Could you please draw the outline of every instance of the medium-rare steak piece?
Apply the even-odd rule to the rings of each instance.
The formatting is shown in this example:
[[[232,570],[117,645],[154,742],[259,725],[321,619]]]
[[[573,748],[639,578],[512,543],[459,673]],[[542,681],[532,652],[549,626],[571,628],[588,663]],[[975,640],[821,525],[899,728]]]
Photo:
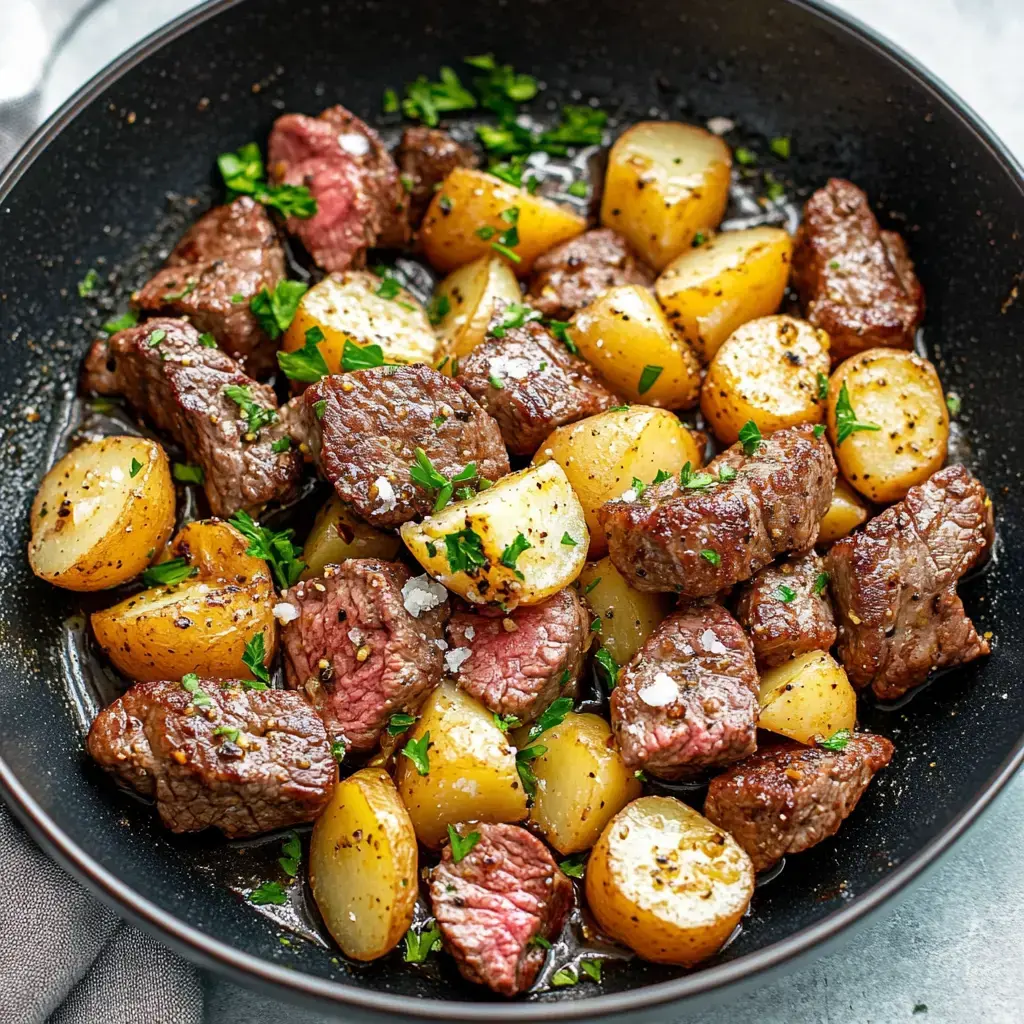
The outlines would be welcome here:
[[[622,403],[622,399],[607,388],[583,359],[571,353],[539,322],[531,321],[519,327],[505,329],[502,338],[490,337],[461,360],[457,380],[497,422],[506,446],[513,454],[531,456],[556,427],[574,422]],[[502,322],[505,307],[500,303],[491,327]]]
[[[828,579],[823,560],[812,552],[764,568],[740,588],[735,611],[736,618],[749,634],[759,669],[771,668],[807,652],[830,649],[836,640],[836,628],[827,588]]]
[[[547,955],[542,943],[534,939],[551,941],[557,937],[573,901],[572,884],[560,870],[543,843],[522,827],[506,824],[471,823],[458,829],[464,835],[471,831],[479,833],[479,842],[456,864],[449,844],[444,847],[440,862],[430,873],[430,896],[432,909],[446,949],[455,959],[462,975],[471,982],[485,985],[501,995],[513,996],[531,986]]]
[[[436,190],[451,171],[458,167],[475,168],[478,164],[478,159],[472,150],[458,142],[445,131],[424,126],[413,126],[405,129],[396,153],[396,160],[402,176],[403,187],[408,191],[409,221],[414,228],[419,225]]]
[[[87,747],[90,756],[125,784],[154,799],[163,823],[174,832],[196,831],[214,826],[231,839],[251,836],[316,819],[329,800],[338,774],[322,721],[301,694],[274,689],[248,690],[240,681],[200,680],[186,676],[184,681],[139,682],[97,715],[88,734]]]
[[[415,713],[442,677],[444,625],[449,613],[448,597],[440,585],[421,585],[426,577],[413,580],[403,564],[372,559],[348,559],[339,566],[327,565],[322,578],[302,581],[282,594],[281,601],[295,609],[278,617],[296,616],[285,624],[281,633],[288,686],[304,690],[324,720],[332,739],[342,739],[348,750],[365,751],[373,749],[390,716],[396,712]]]
[[[205,491],[213,515],[227,518],[241,509],[254,514],[269,502],[285,502],[295,495],[301,475],[301,457],[293,446],[276,451],[287,435],[278,417],[274,390],[249,378],[225,352],[202,345],[198,331],[184,319],[157,318],[95,342],[85,361],[83,388],[102,394],[123,394],[136,411],[183,446],[187,462],[198,464],[203,470]]]
[[[782,429],[762,439],[753,455],[745,455],[742,442],[730,447],[701,471],[696,471],[682,484],[678,476],[646,489],[640,498],[631,502],[620,499],[606,503],[599,511],[599,519],[606,532],[611,560],[634,588],[646,591],[673,591],[690,598],[710,596],[750,577],[783,553],[808,550],[816,540],[820,522],[831,502],[837,471],[831,448],[825,437],[817,438],[809,425]]]
[[[320,468],[341,499],[374,526],[393,527],[433,511],[438,492],[415,483],[411,474],[419,448],[430,459],[435,470],[448,479],[473,463],[478,477],[494,481],[510,472],[508,458],[497,424],[462,387],[434,370],[422,365],[368,369],[323,378],[304,392],[309,446]]]
[[[277,346],[264,332],[250,309],[250,301],[263,287],[271,291],[286,275],[284,253],[273,224],[264,207],[243,195],[229,204],[213,208],[186,232],[169,256],[163,268],[140,290],[135,299],[144,311],[188,318],[198,331],[211,333],[226,353],[239,361],[251,376],[266,376],[276,368],[275,354]]]
[[[745,757],[755,749],[758,679],[753,652],[748,638],[734,618],[721,605],[695,606],[672,614],[658,626],[625,669],[611,695],[611,723],[626,765],[668,779],[699,775],[706,767],[727,764]]]
[[[505,615],[487,615],[473,611],[454,611],[448,624],[449,660],[458,666],[453,674],[459,686],[498,715],[515,715],[523,724],[532,721],[558,696],[575,696],[576,685],[592,640],[588,613],[573,589],[566,588],[540,604],[519,607]]]
[[[786,854],[802,852],[836,833],[844,820],[850,815],[874,775],[891,761],[894,746],[887,738],[867,733],[854,734],[842,750],[834,751],[788,741],[757,752],[711,781],[703,811],[708,819],[730,833],[750,857],[757,871],[767,870]]]
[[[932,670],[964,664],[989,653],[989,643],[977,633],[956,592],[956,581],[977,563],[993,543],[993,510],[984,488],[963,466],[953,465],[937,472],[924,484],[911,488],[905,498],[868,522],[863,530],[834,544],[826,558],[839,630],[838,654],[854,687],[871,687],[880,699],[894,699],[925,681]]]
[[[868,348],[884,346],[912,349],[916,329],[924,315],[924,296],[902,238],[894,232],[882,231],[863,191],[845,179],[830,179],[826,186],[813,194],[805,205],[803,221],[797,233],[792,262],[793,280],[808,320],[829,333],[834,363]]]
[[[551,249],[535,261],[529,288],[529,298],[532,306],[553,319],[566,320],[611,287],[633,284],[649,287],[653,285],[656,277],[654,271],[642,262],[622,236],[607,227],[591,230]]]
[[[328,271],[341,271],[363,264],[366,248],[400,246],[408,240],[407,197],[399,176],[398,167],[375,131],[341,105],[329,108],[315,118],[299,114],[287,114],[276,119],[268,141],[268,172],[273,183],[308,187],[317,203],[317,211],[310,219],[288,217],[287,230],[299,238],[316,263]]]

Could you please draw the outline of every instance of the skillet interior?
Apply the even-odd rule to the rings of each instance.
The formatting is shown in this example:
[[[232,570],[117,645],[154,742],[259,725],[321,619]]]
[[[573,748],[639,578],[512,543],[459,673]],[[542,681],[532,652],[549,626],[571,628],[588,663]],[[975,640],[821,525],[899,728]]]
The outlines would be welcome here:
[[[483,996],[451,974],[345,964],[311,943],[279,944],[280,928],[243,905],[208,866],[239,856],[213,840],[168,838],[148,809],[119,794],[84,762],[78,710],[66,681],[79,670],[60,639],[62,623],[80,602],[32,578],[24,559],[28,503],[64,426],[80,358],[103,315],[87,313],[74,287],[88,267],[121,267],[121,305],[180,227],[165,198],[170,193],[210,196],[214,155],[265,135],[280,110],[316,111],[336,100],[373,119],[382,90],[488,49],[548,83],[553,98],[595,97],[625,121],[655,109],[682,119],[735,118],[753,142],[784,133],[795,141],[788,172],[803,194],[833,173],[851,177],[907,237],[928,297],[927,344],[946,386],[963,396],[968,459],[996,501],[1001,544],[997,565],[963,589],[970,613],[997,637],[996,653],[987,663],[941,679],[901,710],[870,710],[863,722],[896,740],[897,757],[871,788],[839,839],[793,859],[778,879],[759,891],[742,933],[720,959],[732,962],[832,916],[925,848],[969,809],[1024,735],[1024,617],[1012,584],[1024,571],[1024,515],[1019,438],[1024,430],[1024,300],[1004,307],[1018,272],[1024,204],[1020,179],[956,112],[888,57],[802,6],[745,0],[690,0],[646,6],[577,2],[466,5],[448,0],[412,6],[392,0],[335,5],[249,0],[169,43],[103,92],[37,157],[1,204],[4,248],[0,252],[0,326],[6,363],[0,390],[5,435],[0,505],[0,758],[52,822],[83,851],[161,911],[234,948],[305,974],[395,994],[469,1001]],[[677,971],[636,963],[606,974],[605,994],[677,977]],[[578,1001],[596,990],[583,984],[557,998]]]

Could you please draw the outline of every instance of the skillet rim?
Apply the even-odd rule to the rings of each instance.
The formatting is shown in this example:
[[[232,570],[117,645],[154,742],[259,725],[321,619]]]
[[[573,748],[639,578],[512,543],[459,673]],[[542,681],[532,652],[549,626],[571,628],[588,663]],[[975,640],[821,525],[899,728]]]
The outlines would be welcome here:
[[[74,843],[41,808],[0,756],[0,795],[42,848],[112,908],[159,937],[198,966],[212,968],[244,984],[255,983],[285,996],[337,1006],[353,1005],[374,1014],[467,1021],[575,1019],[633,1012],[697,997],[752,979],[794,960],[833,939],[874,913],[911,883],[959,839],[1002,790],[1024,761],[1024,734],[967,807],[934,838],[881,881],[821,921],[751,954],[674,979],[619,993],[581,999],[538,1003],[453,1002],[392,995],[287,969],[214,939],[134,891]],[[0,206],[43,151],[100,93],[169,42],[245,0],[208,0],[142,39],[83,85],[33,134],[0,175]],[[1015,181],[1024,201],[1024,168],[978,113],[908,53],[855,17],[817,0],[782,0],[786,5],[802,9],[890,61],[938,102],[947,108]]]

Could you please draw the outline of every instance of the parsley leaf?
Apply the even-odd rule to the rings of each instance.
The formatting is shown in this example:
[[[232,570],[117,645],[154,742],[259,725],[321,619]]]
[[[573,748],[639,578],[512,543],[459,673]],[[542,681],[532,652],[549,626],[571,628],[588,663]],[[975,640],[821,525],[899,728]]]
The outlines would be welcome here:
[[[382,113],[387,114],[397,113],[399,109],[399,102],[397,94],[393,88],[387,88],[383,90],[382,101]]]
[[[597,983],[601,982],[602,961],[598,960],[591,960],[583,959],[579,961],[579,968],[590,978]]]
[[[213,700],[205,691],[200,688],[198,675],[194,673],[188,673],[181,679],[181,685],[184,690],[192,695],[192,704],[199,708],[211,707],[213,704]]]
[[[816,424],[813,428],[812,432],[814,437],[817,439],[821,438],[825,432],[826,428],[824,424]]]
[[[178,557],[147,568],[142,574],[142,581],[147,587],[158,586],[173,586],[178,584],[198,573],[198,569],[189,566],[183,557]]]
[[[958,417],[961,411],[962,405],[962,400],[955,392],[949,392],[946,396],[946,403],[950,418],[954,419]]]
[[[400,712],[391,715],[387,727],[387,732],[393,736],[399,736],[408,730],[417,721],[416,716]]]
[[[301,842],[297,833],[292,830],[282,846],[282,856],[277,860],[282,869],[291,877],[295,877],[298,873],[302,853]]]
[[[584,593],[588,594],[596,587],[601,583],[603,577],[598,577],[591,581],[584,589]]]
[[[604,111],[587,106],[577,105],[564,105],[560,113],[562,120],[552,129],[541,133],[538,140],[538,148],[553,155],[564,155],[569,146],[601,145],[603,139],[603,130],[607,120],[607,115]]]
[[[278,365],[289,379],[307,383],[315,383],[325,376],[329,374],[329,369],[319,348],[320,343],[324,340],[324,334],[317,325],[305,331],[305,343],[302,349],[292,352],[277,351]]]
[[[284,280],[277,283],[272,293],[265,286],[250,300],[249,307],[264,331],[272,340],[280,337],[290,326],[296,314],[300,300],[309,288],[306,284],[298,281]]]
[[[250,671],[256,680],[265,684],[269,683],[269,672],[265,665],[266,653],[264,632],[261,631],[250,639],[245,646],[241,661]]]
[[[162,329],[157,329],[148,336],[148,343],[151,348],[157,347],[166,339],[166,331]]]
[[[564,532],[560,542],[564,546],[571,546],[573,547],[578,546],[578,542],[567,533],[569,532]]]
[[[648,391],[655,383],[663,371],[663,367],[654,365],[645,365],[640,376],[638,384],[638,393],[642,395]]]
[[[659,484],[670,479],[673,475],[664,469],[659,469],[652,482],[652,486]],[[735,471],[733,471],[733,472],[735,476]],[[719,479],[722,479],[721,475]]]
[[[428,318],[432,326],[438,326],[441,322],[449,313],[451,309],[451,303],[448,296],[441,294],[433,297],[427,308],[427,312]]]
[[[573,708],[573,701],[571,697],[564,696],[555,699],[541,714],[531,727],[528,734],[528,739],[531,743],[544,732],[562,723],[567,715]]]
[[[842,444],[852,433],[859,431],[880,431],[880,426],[876,424],[858,421],[850,400],[847,384],[844,382],[841,387],[835,409],[835,413],[837,432],[837,446]]]
[[[479,832],[471,832],[464,836],[460,835],[450,823],[447,828],[453,863],[460,863],[480,840],[481,836]]]
[[[216,161],[227,189],[229,202],[239,194],[250,195],[256,201],[266,206],[278,209],[283,215],[307,219],[317,213],[317,202],[306,186],[283,185],[269,185],[265,180],[265,169],[259,148],[256,143],[248,143],[233,153],[221,153]]]
[[[680,471],[679,480],[680,486],[687,489],[704,489],[711,486],[716,482],[715,478],[708,473],[704,472],[694,472],[690,462],[686,462]]]
[[[343,346],[342,363],[342,369],[347,372],[351,371],[375,368],[384,365],[385,361],[382,346],[374,344],[363,346],[358,345],[346,338]]]
[[[87,297],[94,292],[99,281],[99,276],[95,269],[89,269],[82,280],[78,282],[77,288],[79,296],[83,298]]]
[[[739,438],[744,454],[750,456],[756,453],[759,449],[762,443],[762,435],[756,423],[752,420],[748,420],[739,431]]]
[[[240,735],[240,729],[224,725],[219,725],[213,731],[213,737],[224,735],[229,743],[237,743]]]
[[[537,780],[530,761],[546,753],[548,748],[541,743],[518,751],[516,755],[516,767],[526,793],[530,797],[535,796]]]
[[[513,728],[517,728],[522,724],[519,718],[514,715],[509,715],[499,716],[495,711],[492,715],[494,724],[501,732],[506,733]]]
[[[278,416],[276,409],[263,406],[255,401],[248,386],[231,384],[224,387],[224,394],[239,406],[240,414],[246,418],[247,424],[246,435],[252,435],[252,439],[257,438],[261,429],[277,420]]]
[[[293,585],[301,575],[307,565],[297,557],[302,553],[302,549],[292,544],[293,530],[276,531],[262,526],[244,511],[239,511],[228,521],[250,542],[245,554],[266,560],[279,587],[285,589]]]
[[[568,329],[569,325],[568,322],[549,319],[546,319],[541,322],[551,331],[555,338],[561,342],[571,354],[575,355],[579,354],[579,348],[569,334]],[[628,405],[624,406],[614,407],[614,409],[629,409]]]
[[[104,323],[101,329],[104,333],[110,335],[135,326],[138,324],[138,314],[131,309],[119,317]]]
[[[852,737],[852,732],[848,729],[840,729],[829,738],[817,740],[818,746],[831,751],[838,752],[844,750]]]
[[[571,183],[566,190],[568,195],[578,198],[586,198],[588,194],[588,187],[586,182],[582,180],[576,180]]]
[[[281,885],[275,881],[263,883],[249,893],[248,899],[256,906],[270,905],[280,906],[287,903],[287,894]]]
[[[585,865],[588,854],[585,850],[584,852],[573,854],[559,863],[559,869],[566,875],[573,878],[583,878],[585,873]]]
[[[518,558],[525,551],[533,547],[527,540],[523,534],[519,533],[511,544],[507,545],[504,550],[501,557],[501,563],[508,568],[515,569]]]
[[[430,734],[427,730],[419,740],[409,740],[402,749],[401,753],[410,759],[414,764],[420,776],[426,776],[430,770],[428,750],[430,738]]]
[[[720,468],[718,475],[719,482],[726,483],[735,479],[737,475],[737,470],[731,466],[725,465]]]
[[[789,603],[796,599],[797,594],[794,589],[786,585],[780,585],[774,596],[780,601],[784,603]]]
[[[619,667],[613,656],[607,649],[602,647],[595,655],[595,663],[598,674],[602,679],[609,692],[616,687]]]
[[[343,761],[346,753],[346,747],[343,740],[337,739],[331,742],[330,749],[331,754],[336,763],[340,765]]]
[[[631,483],[631,489],[634,493],[636,498],[639,499],[647,488],[643,481],[636,477],[633,477]]]
[[[754,166],[757,162],[757,155],[747,148],[740,146],[735,149],[733,155],[736,162],[745,167]]]
[[[442,539],[444,541],[447,561],[452,572],[463,572],[472,575],[475,570],[487,564],[487,558],[483,553],[481,537],[472,529],[468,528],[445,535]]]
[[[533,99],[537,94],[538,86],[535,78],[525,74],[517,73],[511,65],[498,65],[492,54],[465,57],[465,63],[487,74],[473,78],[473,84],[480,98],[482,106],[498,114],[503,120],[513,119],[517,112],[516,105]]]
[[[442,66],[439,73],[439,81],[432,82],[422,75],[417,78],[415,82],[407,84],[405,90],[406,94],[401,103],[402,112],[408,119],[419,120],[432,128],[439,124],[441,114],[455,111],[473,109],[477,106],[476,98],[463,85],[457,74],[451,67]]]
[[[403,956],[405,962],[412,963],[424,962],[432,952],[440,950],[442,946],[440,929],[436,922],[432,922],[428,927],[424,927],[418,932],[413,928],[409,929],[404,938],[405,948]]]
[[[713,566],[718,567],[721,563],[721,557],[718,552],[717,552],[712,549],[702,549],[699,555]]]
[[[817,595],[823,594],[831,578],[827,572],[821,572],[816,577],[813,589],[813,592]]]
[[[202,347],[209,348],[218,348],[217,343],[212,333],[206,332],[199,334],[199,341]]]
[[[143,463],[140,462],[135,458],[133,456],[130,468],[130,477],[134,479],[144,467]]]
[[[572,966],[567,965],[555,971],[551,978],[551,984],[556,987],[572,986],[578,983],[579,977],[575,970]]]
[[[789,137],[785,136],[772,138],[769,144],[769,148],[775,155],[784,160],[789,160],[791,153],[791,141]]]
[[[518,303],[508,303],[503,310],[501,321],[487,330],[492,337],[499,338],[504,337],[508,330],[524,326],[528,322],[542,319],[541,314],[537,311],[526,305]]]
[[[817,397],[819,401],[827,400],[829,387],[829,381],[828,376],[824,373],[819,371],[817,374]]]
[[[327,399],[322,399],[313,403],[313,411],[317,420],[322,420],[325,414],[327,405]]]
[[[528,945],[550,950],[552,946],[551,942],[544,936],[540,934],[536,934],[529,940]]]
[[[274,441],[271,445],[271,450],[275,453],[282,453],[290,449],[292,442],[291,437],[286,435]]]
[[[204,472],[201,466],[190,464],[174,463],[172,469],[173,478],[178,481],[184,483],[191,483],[201,485],[204,483]]]

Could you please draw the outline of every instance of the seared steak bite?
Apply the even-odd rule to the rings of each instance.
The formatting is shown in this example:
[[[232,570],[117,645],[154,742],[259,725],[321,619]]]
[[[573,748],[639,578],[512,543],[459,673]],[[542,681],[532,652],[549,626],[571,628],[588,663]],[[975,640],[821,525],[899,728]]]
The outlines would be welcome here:
[[[519,607],[505,615],[485,614],[473,611],[455,611],[448,624],[449,660],[455,667],[454,676],[458,685],[498,715],[514,715],[523,723],[533,721],[556,697],[575,694],[576,686],[592,638],[587,611],[571,587],[566,588],[540,604]]]
[[[837,470],[828,440],[815,437],[810,425],[780,430],[762,439],[755,453],[748,456],[739,442],[681,483],[678,476],[646,489],[640,498],[631,502],[619,499],[606,503],[598,512],[607,536],[611,560],[634,588],[647,591],[673,591],[692,598],[711,596],[750,577],[783,553],[809,550],[817,538],[819,523],[831,503]]]
[[[502,995],[511,996],[530,988],[547,955],[539,939],[550,941],[557,937],[573,901],[572,884],[560,870],[544,844],[525,829],[514,825],[474,823],[459,828],[463,835],[472,830],[481,836],[475,846],[456,864],[449,844],[444,847],[440,862],[430,873],[430,896],[432,909],[446,948],[467,980],[484,985]]]
[[[706,768],[739,760],[755,750],[758,679],[752,647],[739,624],[720,605],[696,606],[672,614],[657,627],[625,669],[611,695],[611,723],[626,765],[669,780],[699,775]]]
[[[881,230],[864,192],[845,179],[830,179],[826,186],[813,194],[805,205],[803,221],[797,233],[792,263],[793,280],[808,320],[829,333],[834,363],[866,349],[881,346],[911,349],[924,312],[924,296],[902,238],[897,233]]]
[[[993,512],[984,488],[963,466],[953,465],[937,472],[924,484],[911,488],[905,498],[868,522],[863,530],[834,544],[827,557],[839,631],[838,654],[854,687],[872,687],[878,698],[893,699],[925,681],[931,671],[963,664],[989,653],[988,640],[978,635],[955,590],[958,579],[979,561],[993,540]]]
[[[624,237],[609,228],[592,229],[548,251],[535,261],[529,288],[529,303],[549,318],[566,320],[611,287],[632,284],[648,287],[653,285],[656,275],[634,252]]]
[[[187,317],[198,331],[211,333],[225,353],[240,361],[251,376],[265,376],[275,369],[276,344],[265,334],[250,308],[250,301],[263,287],[271,291],[285,276],[285,258],[276,231],[264,207],[243,195],[229,204],[213,208],[188,230],[168,257],[165,266],[137,293],[137,302],[144,311]]]
[[[366,248],[400,246],[408,240],[407,199],[396,164],[375,131],[341,105],[329,108],[315,118],[299,114],[286,114],[275,121],[268,143],[268,172],[273,182],[308,187],[317,203],[317,212],[309,218],[288,217],[286,228],[300,239],[317,264],[330,272],[363,265]]]
[[[787,741],[757,752],[711,781],[704,806],[704,815],[729,833],[749,855],[757,871],[767,870],[786,854],[801,852],[835,834],[854,808],[874,775],[891,761],[894,745],[884,737],[861,732],[852,736],[842,750],[834,751]]]
[[[764,568],[740,588],[735,617],[749,633],[759,669],[774,667],[792,658],[809,652],[830,649],[836,640],[836,629],[827,589],[828,579],[822,559],[812,552]]]
[[[325,377],[304,392],[309,446],[324,476],[333,484],[340,498],[374,526],[393,527],[433,511],[438,492],[415,483],[410,472],[417,461],[417,448],[423,451],[438,473],[449,479],[474,463],[477,476],[492,481],[510,473],[508,457],[497,425],[461,386],[426,366],[381,367]]]
[[[445,131],[424,126],[411,126],[404,130],[396,155],[396,160],[403,179],[402,184],[408,190],[409,219],[411,226],[418,227],[437,188],[449,173],[457,167],[475,168],[479,162],[472,150],[458,142]]]
[[[236,681],[198,680],[195,690],[176,681],[140,682],[98,714],[88,734],[87,747],[91,757],[125,784],[154,799],[162,821],[174,832],[196,831],[215,826],[231,839],[251,836],[316,819],[329,801],[338,774],[322,722],[301,694],[273,689],[251,690]]]
[[[501,338],[490,337],[461,360],[457,380],[497,422],[506,446],[514,454],[528,456],[533,454],[554,428],[603,411],[621,403],[621,399],[607,388],[583,359],[571,353],[538,322],[530,321],[519,327],[506,329]],[[492,324],[501,322],[504,309],[500,307]]]
[[[292,607],[295,617],[285,623],[281,633],[288,686],[303,689],[322,716],[332,739],[341,739],[350,751],[372,750],[388,720],[395,712],[415,713],[443,674],[443,633],[449,610],[445,589],[424,576],[412,579],[403,564],[372,559],[348,559],[339,566],[327,565],[322,578],[302,581],[283,593],[281,600]]]
[[[227,518],[240,509],[255,513],[268,502],[283,502],[294,496],[301,474],[301,458],[293,447],[275,452],[274,444],[287,436],[277,414],[274,390],[251,379],[221,350],[201,345],[198,331],[184,319],[157,318],[95,342],[86,360],[82,386],[100,394],[123,394],[135,410],[182,445],[188,462],[198,464],[203,469],[205,490],[213,515]]]

